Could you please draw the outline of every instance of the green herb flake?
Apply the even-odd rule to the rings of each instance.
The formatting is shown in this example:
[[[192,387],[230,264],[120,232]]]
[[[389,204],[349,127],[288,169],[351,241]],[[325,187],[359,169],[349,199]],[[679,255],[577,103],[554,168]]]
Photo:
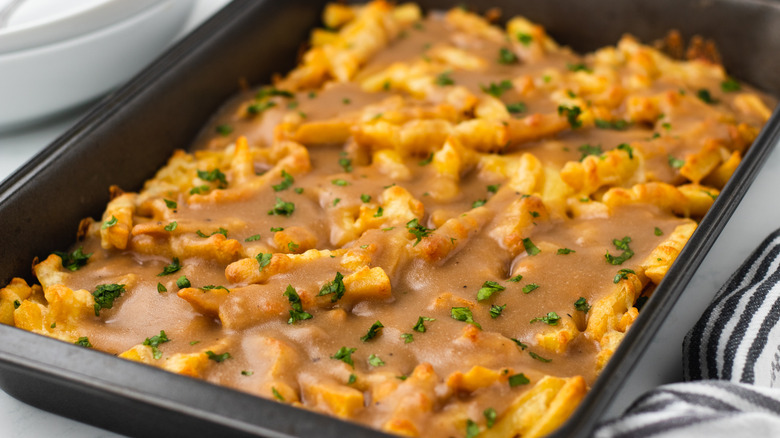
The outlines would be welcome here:
[[[168,199],[164,199],[165,205],[166,203],[167,208],[175,210],[176,208],[177,210],[177,202]]]
[[[489,407],[483,411],[483,414],[486,420],[486,424],[488,428],[492,428],[493,424],[494,425],[497,418],[497,413],[495,409],[491,407]]]
[[[530,283],[522,288],[522,292],[526,294],[527,294],[539,288],[540,287],[538,284],[534,283]]]
[[[572,72],[573,72],[583,71],[591,74],[592,70],[586,67],[584,63],[567,63],[567,69]]]
[[[699,89],[696,94],[697,97],[704,102],[711,105],[719,102],[718,100],[712,97],[710,91],[706,89]]]
[[[685,163],[685,161],[681,159],[676,158],[671,155],[668,155],[668,162],[671,167],[675,169],[680,169]]]
[[[101,229],[106,229],[111,227],[117,224],[118,220],[113,214],[110,219],[108,221],[104,221],[101,227]],[[166,203],[168,202],[166,199]],[[175,208],[175,207],[176,206],[172,207]]]
[[[504,291],[506,288],[498,283],[497,282],[488,280],[483,283],[482,287],[478,290],[477,297],[478,301],[483,301],[489,299],[494,293]]]
[[[348,348],[344,346],[339,349],[335,355],[329,357],[332,359],[339,360],[349,365],[354,368],[354,363],[351,355],[358,349],[354,348]]]
[[[73,343],[82,347],[91,348],[93,347],[88,338],[89,337],[80,337]]]
[[[627,130],[631,123],[625,120],[621,119],[610,121],[602,119],[596,119],[594,122],[595,126],[600,129],[619,130],[617,131]]]
[[[491,83],[487,86],[481,85],[480,87],[482,91],[494,97],[499,98],[503,93],[512,89],[513,87],[511,81],[507,80],[503,80],[498,83]]]
[[[366,194],[362,194],[361,193],[360,198],[363,203],[367,203],[371,201],[371,196]]]
[[[191,189],[190,188],[189,194],[191,195],[208,193],[211,188],[207,185],[199,185],[201,186],[196,186]]]
[[[522,275],[518,274],[518,275],[511,277],[508,281],[512,282],[517,283],[521,281],[523,277]]]
[[[365,335],[360,338],[362,342],[367,342],[373,339],[378,336],[381,330],[385,326],[379,321],[377,321],[373,324],[372,324],[368,331]]]
[[[420,224],[417,218],[415,218],[406,223],[406,227],[409,233],[415,236],[416,240],[413,246],[416,246],[420,242],[423,237],[427,237],[434,229],[430,229]]]
[[[548,314],[542,317],[533,318],[529,323],[533,323],[538,321],[553,326],[557,325],[561,318],[556,312],[549,312]]]
[[[231,358],[231,354],[229,352],[225,352],[221,354],[217,354],[210,350],[209,350],[205,352],[208,357],[209,360],[212,360],[218,363],[224,362],[226,360]]]
[[[587,314],[591,307],[587,302],[587,300],[583,297],[579,297],[574,303],[574,308],[577,310]]]
[[[339,272],[337,272],[333,281],[326,282],[321,288],[317,296],[333,295],[330,298],[331,302],[335,302],[342,298],[345,292],[345,287],[343,281],[343,275]]]
[[[18,309],[21,305],[21,302],[18,300],[14,300],[13,303],[14,309]]]
[[[527,33],[518,32],[516,36],[518,41],[527,47],[528,46],[533,42],[533,36]]]
[[[722,82],[721,83],[721,90],[724,92],[733,92],[740,91],[741,89],[740,83],[733,78],[729,77],[727,79]]]
[[[633,155],[633,148],[629,145],[625,143],[621,143],[623,144],[618,145],[616,149],[620,150],[624,150],[628,154],[629,158],[633,160],[634,156]]]
[[[158,282],[157,289],[158,293],[162,293],[167,292],[167,290],[166,286],[161,283]]]
[[[164,227],[164,230],[170,232],[174,231],[177,227],[178,225],[177,221],[173,221]]]
[[[142,345],[151,347],[153,354],[153,358],[158,361],[162,356],[162,352],[158,348],[160,344],[165,343],[170,341],[163,329],[162,329],[159,334],[154,336],[150,338],[146,338]]]
[[[579,161],[583,161],[587,157],[591,155],[595,155],[597,156],[603,154],[603,151],[601,145],[597,145],[583,144],[576,149],[582,154]]]
[[[214,169],[210,171],[197,170],[197,175],[200,179],[211,182],[219,181],[219,187],[222,188],[227,187],[228,183],[225,174],[218,169]]]
[[[498,189],[500,188],[500,184],[496,184],[494,185],[488,185],[487,187],[487,191],[491,193],[497,193]]]
[[[275,215],[286,216],[288,217],[292,215],[295,209],[295,205],[291,202],[287,202],[276,196],[276,202],[273,208],[268,211],[268,215]]]
[[[251,115],[258,115],[271,108],[277,106],[275,102],[271,101],[266,101],[264,102],[259,102],[251,104],[247,108],[247,113]]]
[[[542,251],[537,247],[536,247],[532,241],[528,238],[523,238],[522,241],[527,254],[531,256],[539,254]]]
[[[530,381],[523,373],[519,373],[508,377],[508,382],[510,386],[510,387],[514,387],[522,385],[525,385],[530,383]]]
[[[290,91],[278,89],[272,86],[268,87],[264,87],[257,92],[255,96],[256,99],[259,100],[269,97],[277,96],[287,98],[293,98],[294,94]]]
[[[559,248],[557,251],[557,255],[567,255],[571,253],[575,253],[577,251],[567,248]]]
[[[357,379],[357,377],[356,375],[351,373],[348,379],[347,384],[351,384],[350,385],[355,383]]]
[[[403,339],[405,344],[406,344],[410,343],[414,341],[413,334],[409,333],[404,333],[400,335],[400,338]]]
[[[339,159],[338,163],[342,168],[345,172],[352,172],[353,168],[352,167],[352,160],[348,158],[344,157],[343,157]]]
[[[440,86],[448,86],[453,85],[455,84],[454,80],[450,77],[452,71],[448,70],[443,72],[436,76],[435,83],[436,84]]]
[[[620,269],[613,279],[613,283],[617,284],[618,283],[622,280],[628,279],[628,274],[635,274],[634,270],[628,269]]]
[[[113,306],[114,300],[118,298],[122,293],[126,292],[124,284],[102,284],[97,286],[96,290],[92,293],[94,300],[94,311],[96,316],[99,316],[100,310],[103,309],[111,309]]]
[[[500,316],[507,305],[505,304],[500,306],[498,305],[491,305],[490,310],[489,308],[489,313],[492,319],[496,319]]]
[[[284,291],[283,296],[287,297],[292,309],[289,311],[290,317],[287,322],[289,324],[293,324],[297,321],[307,320],[312,318],[312,315],[304,311],[302,305],[300,297],[295,289],[290,285],[288,285],[285,292]]]
[[[233,132],[233,128],[231,125],[227,124],[221,124],[217,126],[216,125],[215,130],[216,132],[224,137],[225,137],[232,133]]]
[[[509,113],[516,114],[526,112],[527,108],[526,104],[522,102],[515,102],[517,103],[506,104],[506,108]]]
[[[246,238],[244,241],[247,242],[257,241],[257,240],[261,239],[261,235],[260,234],[256,234]]]
[[[229,294],[230,290],[226,287],[221,285],[207,285],[200,288],[201,289],[205,292],[206,291],[216,290],[219,289],[227,291]]]
[[[342,187],[350,185],[351,184],[347,181],[343,179],[335,179],[331,181],[333,185],[339,186]]]
[[[473,420],[469,419],[467,421],[465,438],[475,438],[479,435],[480,431],[479,427]]]
[[[385,363],[381,358],[374,354],[371,354],[368,359],[368,362],[371,366],[376,367],[384,366],[386,364]]]
[[[617,249],[622,251],[621,255],[617,256],[612,256],[608,250],[605,256],[607,262],[613,265],[620,265],[627,260],[633,257],[634,253],[628,246],[632,239],[628,236],[626,236],[622,239],[613,239],[613,244]]]
[[[161,273],[157,274],[157,276],[162,276],[169,275],[178,271],[182,268],[182,266],[178,258],[174,257],[169,265],[166,265]]]
[[[284,230],[284,228],[282,227],[271,227],[270,230],[272,232],[280,232]]]
[[[654,230],[654,235],[657,236],[662,236],[664,234],[662,230],[658,227],[655,227]]]
[[[340,203],[341,199],[342,198],[335,198],[332,203],[333,208],[334,207],[338,205]]]
[[[582,113],[582,109],[578,106],[574,106],[570,107],[564,105],[558,106],[558,114],[566,117],[572,129],[576,129],[581,127],[582,123],[579,117]]]
[[[383,216],[383,207],[379,206],[381,207],[378,207],[377,212],[372,216],[378,218]]]
[[[182,289],[191,287],[191,283],[187,277],[183,275],[177,279],[176,284],[178,288]]]
[[[241,375],[246,376],[251,376],[255,373],[253,371],[249,370],[242,370],[241,373]],[[275,390],[272,386],[272,391]]]
[[[468,323],[480,329],[482,329],[480,324],[474,321],[471,309],[467,307],[451,307],[451,317],[456,320]]]
[[[79,269],[87,264],[88,260],[94,253],[84,254],[83,251],[83,247],[79,247],[79,248],[70,253],[57,251],[54,251],[54,254],[60,257],[62,266],[67,269],[71,271],[75,271]]]
[[[472,204],[472,208],[477,208],[485,205],[487,201],[488,200],[482,199],[475,201]]]
[[[194,341],[192,341],[188,344],[191,346],[193,346],[201,342],[202,341],[196,340]]]
[[[508,49],[503,47],[499,50],[499,54],[498,61],[499,63],[507,65],[514,64],[518,62],[518,58],[515,53]]]
[[[272,387],[272,393],[274,397],[275,398],[280,401],[283,402],[285,401],[284,397],[281,395],[275,387]]]
[[[510,338],[516,345],[522,349],[520,350],[526,350],[528,347],[528,345],[514,338]]]
[[[281,173],[282,181],[278,184],[272,185],[273,190],[276,192],[282,191],[290,187],[294,182],[294,177],[288,173],[282,168]]]
[[[541,356],[529,350],[528,352],[530,357],[534,359],[545,363],[549,363],[552,362],[552,359],[548,359]]]
[[[429,321],[432,322],[436,319],[422,316],[419,317],[418,318],[417,323],[413,326],[413,330],[423,333],[427,331],[427,329],[424,324],[425,321]]]
[[[434,155],[433,153],[430,153],[426,158],[418,162],[418,165],[421,166],[425,166],[431,163],[433,159]]]

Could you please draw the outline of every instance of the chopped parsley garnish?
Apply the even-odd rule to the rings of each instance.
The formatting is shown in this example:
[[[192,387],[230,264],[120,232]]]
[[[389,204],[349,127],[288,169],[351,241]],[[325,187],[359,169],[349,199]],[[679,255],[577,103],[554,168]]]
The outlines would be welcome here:
[[[342,102],[344,105],[348,105],[351,104],[351,99],[347,98],[343,98],[342,101]]]
[[[171,200],[165,199],[164,198],[165,205],[166,203],[167,208],[172,209],[177,209],[177,202]]]
[[[450,76],[452,72],[449,70],[443,72],[436,76],[435,83],[440,86],[445,86],[454,85],[455,83],[453,79]]]
[[[421,166],[425,166],[431,163],[433,159],[434,155],[433,153],[430,153],[426,158],[418,162],[418,165]]]
[[[197,175],[200,179],[211,182],[218,181],[219,183],[219,187],[222,188],[227,187],[228,183],[226,179],[226,175],[218,169],[214,169],[210,171],[197,170]]]
[[[662,127],[666,130],[668,131],[671,130],[671,124],[667,122],[663,123],[662,122]]]
[[[492,83],[488,86],[481,85],[480,87],[482,91],[494,97],[498,98],[505,92],[513,88],[511,81],[507,80],[503,80],[498,83]]]
[[[608,251],[605,255],[607,262],[613,265],[620,265],[627,260],[631,258],[635,253],[630,249],[628,245],[631,241],[630,236],[626,236],[622,239],[613,239],[613,243],[617,249],[623,251],[620,256],[615,257],[615,256],[610,255]]]
[[[166,231],[171,232],[175,230],[177,228],[178,224],[176,221],[173,221],[164,227],[165,232]]]
[[[357,378],[358,377],[354,374],[350,374],[347,384],[353,384],[356,382]]]
[[[628,279],[628,274],[635,274],[634,270],[628,269],[620,269],[613,279],[613,283],[617,284],[618,283],[622,280],[624,279]]]
[[[529,46],[532,42],[534,37],[530,34],[526,33],[518,32],[516,36],[517,36],[517,40],[525,46]]]
[[[158,282],[157,289],[158,293],[162,293],[167,292],[167,290],[166,286],[161,283]]]
[[[352,172],[353,168],[352,167],[352,160],[348,158],[344,157],[343,157],[338,160],[338,163],[342,168],[345,172]]]
[[[483,414],[486,420],[486,424],[488,428],[492,428],[493,424],[494,425],[497,418],[497,413],[494,408],[490,407],[483,411]]]
[[[496,184],[494,185],[488,185],[487,187],[487,191],[491,193],[497,193],[498,190],[500,186],[500,184]]]
[[[579,161],[583,161],[587,156],[594,155],[601,155],[603,152],[601,145],[597,145],[583,144],[576,149],[582,154]]]
[[[507,305],[505,304],[500,306],[498,305],[491,305],[490,309],[489,310],[490,315],[492,319],[498,318],[506,307]]]
[[[221,285],[207,285],[200,288],[201,289],[205,291],[220,289],[227,291],[229,294],[230,290],[226,287]]]
[[[286,98],[293,98],[294,94],[289,91],[283,90],[278,89],[274,87],[264,87],[259,90],[256,94],[255,98],[259,100],[268,97],[278,96]]]
[[[271,108],[276,106],[276,103],[272,101],[267,101],[261,102],[254,103],[248,106],[247,109],[248,114],[253,115],[257,115]]]
[[[570,63],[567,63],[567,69],[572,72],[584,71],[589,73],[593,71],[588,68],[586,67],[584,63],[578,63],[574,64]]]
[[[506,104],[506,107],[507,111],[513,114],[521,113],[526,111],[527,107],[525,103],[521,102],[515,102],[517,103]]]
[[[505,65],[513,64],[518,62],[518,58],[515,53],[508,49],[502,47],[499,51],[499,55],[498,62],[502,64],[507,64]]]
[[[251,236],[250,236],[245,239],[245,242],[250,242],[259,240],[261,237],[261,235],[260,234],[256,234]]]
[[[281,173],[282,181],[278,184],[272,185],[273,190],[277,192],[284,190],[290,187],[294,182],[294,177],[288,173],[282,168]]]
[[[334,185],[343,187],[346,186],[347,186],[351,184],[347,181],[343,179],[335,179],[331,181]]]
[[[548,363],[552,361],[552,359],[548,359],[541,356],[529,350],[528,352],[531,358],[546,363]]]
[[[622,130],[626,130],[630,125],[628,121],[621,119],[610,121],[602,119],[596,119],[594,122],[596,127],[600,129]]]
[[[217,133],[223,136],[227,136],[233,132],[233,128],[231,125],[227,124],[223,124],[216,126],[215,129]]]
[[[416,240],[413,246],[416,246],[420,242],[423,237],[427,237],[435,229],[430,229],[420,224],[417,218],[415,218],[406,223],[406,227],[409,233],[415,236]]]
[[[197,340],[196,341],[192,341],[188,344],[191,346],[195,345],[201,342],[202,341]]]
[[[197,230],[196,233],[199,237],[203,238],[207,238],[216,234],[221,234],[226,237],[227,237],[228,231],[221,227],[215,231],[208,235],[204,233],[200,230]]]
[[[87,264],[88,260],[94,253],[84,254],[83,251],[83,247],[79,247],[79,248],[70,253],[57,251],[54,251],[54,254],[60,257],[62,266],[67,269],[71,271],[75,271],[79,269]]]
[[[453,319],[471,324],[480,329],[481,329],[481,325],[474,321],[471,309],[467,307],[451,307],[451,316]]]
[[[169,275],[178,271],[182,268],[182,266],[178,258],[174,257],[169,265],[165,266],[162,272],[156,275],[158,276],[162,276]]]
[[[654,234],[657,236],[662,236],[664,234],[662,230],[658,227],[655,227],[654,230]]]
[[[483,199],[479,199],[481,200],[474,201],[472,204],[472,208],[477,208],[482,206],[486,204],[487,200]]]
[[[675,169],[680,169],[685,163],[685,161],[681,159],[676,158],[671,155],[668,155],[668,162],[671,167]]]
[[[367,342],[372,339],[373,339],[379,334],[381,330],[384,326],[380,321],[376,321],[369,329],[365,335],[360,338],[362,342]]]
[[[557,251],[557,255],[566,255],[571,253],[575,253],[577,251],[567,248],[559,248]]]
[[[582,122],[579,120],[579,116],[583,113],[579,106],[575,106],[569,107],[561,104],[558,108],[558,115],[565,115],[572,129],[576,129],[582,126]]]
[[[170,341],[165,332],[162,329],[159,334],[154,336],[150,338],[146,338],[142,345],[151,347],[153,353],[153,357],[156,361],[162,357],[162,352],[158,348],[159,345]]]
[[[521,349],[522,350],[526,350],[528,347],[528,345],[514,338],[509,338],[518,345]]]
[[[706,103],[711,105],[714,104],[718,103],[718,100],[713,98],[711,95],[710,91],[706,89],[699,89],[696,94],[699,99]]]
[[[341,199],[342,198],[335,198],[332,203],[333,208],[334,207],[338,205],[340,203]]]
[[[89,337],[79,337],[77,341],[74,342],[75,345],[77,345],[88,348],[92,348],[93,346],[90,342],[88,338]]]
[[[292,308],[289,312],[290,316],[288,320],[288,324],[292,324],[298,321],[310,319],[312,318],[312,315],[304,311],[302,305],[300,297],[295,289],[290,285],[288,285],[283,295],[288,298],[288,300]]]
[[[337,272],[333,281],[329,281],[322,286],[319,292],[318,296],[333,295],[329,298],[331,298],[331,302],[335,302],[342,298],[345,292],[345,287],[343,281],[343,275],[339,272]]]
[[[478,290],[477,297],[478,301],[488,300],[494,293],[503,291],[507,288],[494,281],[487,280],[483,283],[482,287]]]
[[[255,373],[253,371],[247,370],[242,370],[241,373],[244,376],[251,376]],[[272,386],[272,390],[274,389]]]
[[[354,368],[354,363],[351,355],[358,349],[354,348],[348,348],[344,346],[339,349],[336,354],[329,357],[332,359],[339,360],[349,365]]]
[[[125,290],[125,284],[102,284],[97,286],[96,290],[92,293],[94,300],[94,311],[96,316],[99,316],[101,309],[111,309],[113,306],[114,300],[118,298]]]
[[[279,232],[284,230],[284,228],[282,227],[271,227],[270,230],[272,232]]]
[[[292,253],[296,251],[297,251],[300,246],[298,243],[291,241],[289,241],[287,247],[288,245],[288,251]]]
[[[262,272],[264,268],[270,264],[272,258],[272,254],[270,253],[258,253],[255,257],[258,263],[259,267],[258,266],[259,272]]]
[[[210,186],[206,185],[199,185],[201,186],[196,186],[192,188],[189,192],[190,195],[206,193],[210,190]]]
[[[583,297],[579,297],[574,303],[574,308],[587,314],[591,307],[587,302],[587,300]]]
[[[523,373],[519,373],[508,377],[508,382],[510,386],[511,387],[515,387],[521,385],[529,384],[531,382],[530,381]]]
[[[104,221],[101,227],[101,229],[106,229],[113,226],[117,224],[118,220],[113,214],[110,219],[108,221]],[[166,199],[166,203],[168,202]],[[175,207],[176,206],[172,207],[175,208]]]
[[[14,309],[18,309],[21,305],[21,302],[18,300],[14,300],[13,305],[14,305]]]
[[[533,323],[539,321],[552,326],[557,325],[561,318],[556,312],[549,312],[548,314],[542,317],[537,317],[532,319],[529,323]]]
[[[480,431],[479,427],[473,420],[469,419],[467,421],[465,438],[475,438],[479,435]]]
[[[212,360],[218,363],[224,362],[226,360],[231,358],[231,356],[229,352],[225,352],[221,354],[217,354],[210,350],[209,350],[205,352],[208,357],[209,360]]]
[[[616,149],[626,151],[629,157],[629,159],[633,159],[633,148],[629,145],[625,143],[621,143],[623,144],[618,145]]]
[[[381,207],[378,207],[377,212],[372,216],[378,218],[383,216],[383,207],[379,206]]]
[[[268,211],[268,215],[272,215],[291,216],[295,209],[294,203],[290,202],[284,202],[281,198],[277,197],[276,202],[273,208]]]
[[[281,395],[275,387],[272,387],[272,394],[274,397],[275,398],[280,401],[283,402],[285,401],[284,397]]]
[[[722,82],[721,83],[721,88],[723,92],[732,92],[739,91],[741,88],[739,82],[734,79],[730,77],[727,78],[727,79]]]
[[[413,330],[423,333],[426,332],[427,329],[424,324],[425,321],[429,321],[432,322],[436,319],[427,317],[421,316],[417,319],[417,323],[413,326]]]
[[[532,241],[528,238],[523,238],[522,241],[527,254],[531,256],[539,254],[542,251],[537,247],[536,247]]]
[[[540,287],[538,284],[534,283],[530,283],[522,288],[522,292],[526,294],[527,294],[539,288]]]
[[[363,203],[367,203],[371,201],[371,196],[366,194],[362,194],[361,193],[360,198]]]
[[[408,333],[404,333],[400,335],[400,338],[403,339],[405,344],[407,344],[413,342],[413,334]]]
[[[369,364],[374,367],[378,367],[386,365],[385,364],[385,363],[381,358],[374,354],[371,354],[368,359]]]
[[[182,289],[191,287],[191,283],[187,277],[183,275],[177,279],[176,284],[178,288]]]
[[[511,277],[508,281],[516,283],[522,280],[523,276],[519,274],[518,275]]]

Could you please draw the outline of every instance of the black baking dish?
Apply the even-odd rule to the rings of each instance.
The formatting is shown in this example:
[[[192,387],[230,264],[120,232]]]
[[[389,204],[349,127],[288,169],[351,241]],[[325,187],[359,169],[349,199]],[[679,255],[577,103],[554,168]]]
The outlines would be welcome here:
[[[85,118],[0,185],[0,239],[1,244],[0,284],[6,284],[13,276],[28,275],[31,259],[71,245],[79,220],[86,216],[99,217],[108,199],[109,184],[136,190],[165,162],[175,148],[186,148],[214,111],[237,90],[242,79],[252,84],[267,83],[272,74],[293,68],[299,45],[318,22],[325,0],[246,1],[236,0],[127,84],[94,107]],[[124,360],[0,324],[0,386],[13,397],[49,411],[131,436],[239,436],[306,437],[389,436],[365,427]],[[697,34],[715,40],[732,75],[775,95],[780,94],[780,57],[780,41],[774,29],[780,29],[780,2],[752,0],[646,0],[638,1],[612,0],[493,0],[491,5],[502,8],[505,18],[519,13],[547,27],[553,37],[581,52],[616,42],[626,31],[647,42],[661,37],[670,29],[679,29],[685,38]],[[780,135],[780,115],[775,113],[706,217],[577,411],[554,435],[559,436],[588,436],[640,355],[654,335],[744,195]],[[425,9],[445,9],[453,4],[442,0],[418,1]]]

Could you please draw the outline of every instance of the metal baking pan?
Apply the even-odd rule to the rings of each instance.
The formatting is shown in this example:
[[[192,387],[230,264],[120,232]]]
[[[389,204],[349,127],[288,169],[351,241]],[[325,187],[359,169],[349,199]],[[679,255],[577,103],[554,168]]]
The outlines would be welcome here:
[[[175,148],[186,148],[221,103],[238,91],[241,79],[253,84],[267,83],[272,74],[293,68],[298,47],[318,21],[325,0],[245,1],[236,0],[125,85],[96,105],[86,117],[0,185],[0,285],[21,274],[31,281],[30,261],[72,244],[80,218],[99,217],[107,202],[109,184],[135,191],[162,166]],[[365,427],[118,358],[0,324],[0,386],[12,396],[40,408],[130,436],[240,436],[299,437],[390,436]],[[716,40],[726,67],[735,77],[776,95],[780,94],[780,59],[776,55],[780,48],[774,29],[780,28],[780,2],[753,0],[587,0],[493,0],[491,5],[502,8],[505,18],[519,13],[547,27],[553,38],[582,52],[615,42],[628,31],[646,42],[662,37],[669,29],[679,29],[685,38],[697,34]],[[664,280],[578,409],[554,436],[588,436],[618,390],[627,383],[626,376],[645,349],[742,198],[780,135],[780,115],[776,111]],[[420,0],[425,9],[446,9],[453,4],[442,0]]]

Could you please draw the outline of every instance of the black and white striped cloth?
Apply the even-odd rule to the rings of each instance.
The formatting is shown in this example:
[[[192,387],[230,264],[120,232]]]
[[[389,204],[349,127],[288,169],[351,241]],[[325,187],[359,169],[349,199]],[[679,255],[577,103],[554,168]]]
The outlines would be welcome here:
[[[780,323],[780,229],[769,236],[731,277],[718,293],[701,318],[684,339],[683,350],[685,383],[664,385],[642,396],[619,418],[602,423],[595,435],[599,438],[658,437],[780,437]]]

